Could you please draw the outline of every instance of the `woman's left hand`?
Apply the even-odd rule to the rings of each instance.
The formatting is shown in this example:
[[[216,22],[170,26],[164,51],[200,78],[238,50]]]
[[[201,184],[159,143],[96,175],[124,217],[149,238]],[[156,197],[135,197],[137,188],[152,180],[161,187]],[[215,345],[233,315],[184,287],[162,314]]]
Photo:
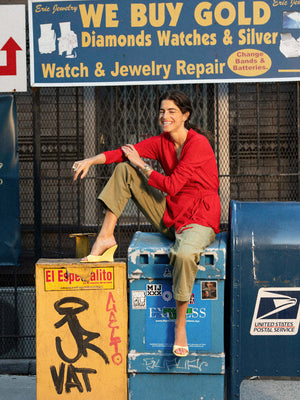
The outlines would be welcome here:
[[[135,166],[141,168],[143,168],[144,164],[144,162],[141,158],[136,150],[133,145],[129,144],[127,144],[121,147],[121,148],[126,158]]]

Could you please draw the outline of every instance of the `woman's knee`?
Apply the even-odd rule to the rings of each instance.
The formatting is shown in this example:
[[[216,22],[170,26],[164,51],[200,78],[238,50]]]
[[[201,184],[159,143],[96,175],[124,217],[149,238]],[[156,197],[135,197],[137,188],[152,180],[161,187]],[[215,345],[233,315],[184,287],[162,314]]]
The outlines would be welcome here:
[[[121,162],[116,165],[113,173],[113,177],[119,182],[121,183],[122,181],[127,183],[127,184],[131,182],[132,179],[136,179],[136,171],[134,167],[132,166],[127,162]]]
[[[192,263],[196,263],[196,255],[193,249],[189,246],[180,246],[176,249],[172,248],[171,253],[171,258],[173,261],[173,263],[186,264],[190,265]]]
[[[121,163],[117,163],[114,170],[114,173],[122,173],[131,169],[133,169],[133,167],[129,164],[126,162],[119,162]]]

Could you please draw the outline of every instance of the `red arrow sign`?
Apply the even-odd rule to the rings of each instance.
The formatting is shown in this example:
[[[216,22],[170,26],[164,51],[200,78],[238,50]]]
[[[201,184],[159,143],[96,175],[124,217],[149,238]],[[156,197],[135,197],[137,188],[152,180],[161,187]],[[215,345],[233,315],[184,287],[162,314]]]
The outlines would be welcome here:
[[[0,51],[6,51],[7,53],[7,65],[3,66],[0,66],[0,75],[16,75],[16,52],[20,50],[22,50],[11,36],[2,48]]]

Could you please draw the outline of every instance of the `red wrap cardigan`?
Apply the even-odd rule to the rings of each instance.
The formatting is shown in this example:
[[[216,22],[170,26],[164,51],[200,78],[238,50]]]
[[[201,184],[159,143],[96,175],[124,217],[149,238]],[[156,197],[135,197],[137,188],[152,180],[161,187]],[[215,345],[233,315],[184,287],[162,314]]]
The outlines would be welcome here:
[[[219,184],[217,167],[215,157],[212,149],[206,137],[190,129],[183,147],[179,162],[177,158],[174,144],[169,134],[165,132],[160,135],[152,137],[138,143],[134,146],[141,157],[151,159],[158,160],[166,174],[164,175],[156,171],[152,171],[148,180],[148,184],[158,189],[167,194],[166,201],[166,208],[163,219],[164,223],[168,228],[175,224],[175,229],[179,231],[188,224],[197,224],[212,227],[215,232],[219,233],[220,215],[221,208],[218,192]],[[126,160],[121,148],[115,150],[104,152],[106,159],[106,164],[124,161]]]

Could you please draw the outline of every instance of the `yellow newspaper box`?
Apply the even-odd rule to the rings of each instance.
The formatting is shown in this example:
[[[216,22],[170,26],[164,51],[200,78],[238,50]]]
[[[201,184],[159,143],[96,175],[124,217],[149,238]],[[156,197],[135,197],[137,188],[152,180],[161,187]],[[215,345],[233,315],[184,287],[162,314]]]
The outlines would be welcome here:
[[[126,264],[122,262],[83,264],[77,259],[40,259],[36,265],[37,327],[36,334],[37,378],[37,400],[56,400],[60,399],[85,400],[123,400],[127,400],[127,307]]]

